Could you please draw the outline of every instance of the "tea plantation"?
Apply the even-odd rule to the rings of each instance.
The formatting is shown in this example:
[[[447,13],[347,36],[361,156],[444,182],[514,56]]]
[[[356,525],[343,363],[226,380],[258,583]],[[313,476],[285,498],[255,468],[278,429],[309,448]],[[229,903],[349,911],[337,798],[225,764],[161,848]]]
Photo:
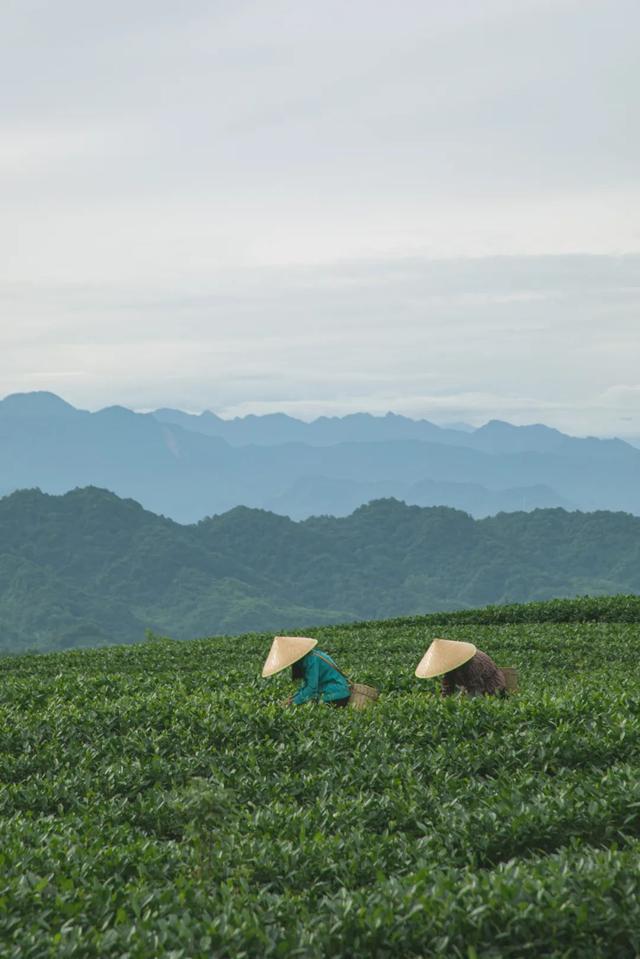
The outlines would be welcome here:
[[[311,630],[353,678],[378,685],[384,694],[374,708],[361,712],[312,705],[286,711],[278,703],[292,691],[286,675],[265,681],[258,677],[271,635],[184,642],[152,639],[138,646],[0,659],[0,956],[18,959],[197,957],[521,957],[637,957],[640,950],[640,622],[531,622],[516,609],[509,623],[437,623],[427,618]],[[432,636],[471,639],[501,664],[519,667],[521,689],[509,700],[438,698],[436,683],[416,681],[412,672]]]

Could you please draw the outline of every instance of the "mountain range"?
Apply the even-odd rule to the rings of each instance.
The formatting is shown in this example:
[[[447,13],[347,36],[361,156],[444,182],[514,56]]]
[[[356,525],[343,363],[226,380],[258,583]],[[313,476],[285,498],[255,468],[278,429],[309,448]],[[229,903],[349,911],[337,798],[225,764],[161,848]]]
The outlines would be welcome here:
[[[209,412],[197,416],[170,409],[141,414],[116,405],[93,413],[77,409],[52,393],[13,394],[0,402],[0,495],[35,486],[48,493],[61,493],[91,484],[137,500],[146,508],[186,524],[240,505],[273,510],[296,519],[325,514],[344,516],[371,499],[391,496],[419,506],[444,505],[463,509],[477,518],[506,511],[553,507],[587,510],[623,510],[640,516],[640,450],[618,439],[574,438],[543,425],[519,426],[493,420],[479,429],[451,429],[397,415],[325,417],[307,423],[279,413],[225,420]]]
[[[145,629],[179,638],[254,630],[302,629],[306,626],[581,594],[640,593],[640,519],[623,513],[578,513],[557,509],[503,514],[481,520],[445,507],[420,508],[389,499],[375,501],[344,518],[318,517],[299,522],[265,511],[240,507],[192,525],[182,525],[98,488],[84,488],[57,497],[26,489],[0,499],[0,651],[39,650],[142,640]]]

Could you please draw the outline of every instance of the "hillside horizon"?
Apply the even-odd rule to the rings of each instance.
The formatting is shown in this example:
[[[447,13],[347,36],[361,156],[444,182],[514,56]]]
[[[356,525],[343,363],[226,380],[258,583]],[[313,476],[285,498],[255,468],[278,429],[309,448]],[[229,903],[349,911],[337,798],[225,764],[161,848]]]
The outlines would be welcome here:
[[[23,415],[60,414],[67,410],[93,415],[118,410],[143,416],[152,416],[163,422],[173,422],[195,432],[207,432],[220,423],[223,427],[239,424],[270,423],[290,423],[308,427],[318,424],[331,424],[345,422],[365,422],[427,425],[440,431],[466,434],[505,428],[510,430],[547,432],[559,438],[612,440],[632,445],[638,437],[610,433],[602,434],[591,432],[571,432],[534,420],[528,423],[516,424],[503,417],[493,416],[478,424],[457,420],[440,420],[423,416],[414,416],[389,409],[384,412],[375,412],[365,409],[337,414],[322,413],[305,417],[276,409],[258,413],[228,414],[217,412],[207,407],[199,411],[170,406],[151,408],[138,408],[116,403],[92,408],[77,406],[52,390],[13,391],[0,398],[0,405],[12,406]]]

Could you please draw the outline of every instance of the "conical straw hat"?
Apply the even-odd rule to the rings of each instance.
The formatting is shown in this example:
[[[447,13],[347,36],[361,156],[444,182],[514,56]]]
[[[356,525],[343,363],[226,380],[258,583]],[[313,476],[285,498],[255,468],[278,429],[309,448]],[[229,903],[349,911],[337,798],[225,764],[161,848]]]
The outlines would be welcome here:
[[[462,665],[473,657],[477,651],[474,644],[467,642],[449,640],[441,638],[435,638],[415,670],[415,675],[420,678],[432,678],[446,673]]]
[[[262,676],[267,677],[275,674],[293,664],[304,656],[317,645],[317,639],[305,637],[275,636],[273,642],[262,671]]]

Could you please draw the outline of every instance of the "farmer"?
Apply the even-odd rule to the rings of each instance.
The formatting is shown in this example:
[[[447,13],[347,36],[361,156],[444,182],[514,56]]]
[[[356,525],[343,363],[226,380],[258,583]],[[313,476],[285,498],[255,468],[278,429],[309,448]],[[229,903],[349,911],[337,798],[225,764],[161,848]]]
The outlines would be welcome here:
[[[415,670],[415,675],[420,678],[429,678],[442,676],[441,693],[443,697],[449,696],[460,690],[470,696],[487,695],[506,695],[504,675],[489,656],[476,648],[472,643],[435,638]]]
[[[349,682],[328,654],[316,649],[317,639],[303,637],[275,636],[262,672],[263,677],[271,676],[291,666],[292,679],[304,681],[297,693],[288,700],[286,704],[300,705],[309,701],[316,700],[338,707],[344,707],[348,705],[350,694]]]

